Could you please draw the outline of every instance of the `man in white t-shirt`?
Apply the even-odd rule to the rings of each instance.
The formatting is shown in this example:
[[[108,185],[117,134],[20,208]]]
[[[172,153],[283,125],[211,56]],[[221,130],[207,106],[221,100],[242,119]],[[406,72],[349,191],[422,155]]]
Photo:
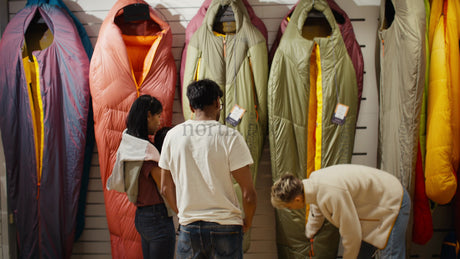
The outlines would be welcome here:
[[[165,138],[159,163],[162,170],[161,190],[169,205],[178,213],[180,229],[176,253],[176,258],[243,258],[243,233],[249,229],[251,225],[256,206],[256,194],[249,167],[253,162],[249,149],[242,135],[237,131],[218,122],[220,116],[222,91],[215,82],[206,79],[191,83],[187,89],[187,95],[194,118],[176,126],[170,130]],[[237,196],[233,186],[232,176],[242,189],[244,215],[239,205]]]

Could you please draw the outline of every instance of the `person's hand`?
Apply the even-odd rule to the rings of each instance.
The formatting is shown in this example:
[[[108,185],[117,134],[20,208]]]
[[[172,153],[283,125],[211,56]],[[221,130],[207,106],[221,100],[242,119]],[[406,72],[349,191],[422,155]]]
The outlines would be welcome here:
[[[246,219],[243,219],[243,233],[245,233],[250,229],[251,225],[252,224],[248,224],[246,221]]]

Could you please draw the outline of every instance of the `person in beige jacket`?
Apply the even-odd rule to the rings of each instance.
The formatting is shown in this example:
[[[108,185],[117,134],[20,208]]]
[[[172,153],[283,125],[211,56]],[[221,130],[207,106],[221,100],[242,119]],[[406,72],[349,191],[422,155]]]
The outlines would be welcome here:
[[[370,167],[359,165],[344,164],[327,167],[313,172],[308,179],[302,180],[291,174],[285,174],[273,184],[271,192],[271,202],[275,208],[301,209],[310,204],[306,227],[306,235],[313,243],[315,235],[326,219],[339,229],[344,249],[343,259],[371,258],[376,249],[381,249],[381,259],[391,258],[398,259],[405,258],[405,234],[409,218],[411,205],[410,198],[398,179],[389,173]]]

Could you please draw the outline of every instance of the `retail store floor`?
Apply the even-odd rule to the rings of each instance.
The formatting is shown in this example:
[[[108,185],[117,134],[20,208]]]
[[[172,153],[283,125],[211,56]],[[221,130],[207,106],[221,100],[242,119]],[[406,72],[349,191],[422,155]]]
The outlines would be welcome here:
[[[275,212],[270,202],[270,190],[272,183],[270,156],[268,141],[266,141],[263,151],[262,157],[260,161],[258,174],[256,179],[257,203],[256,212],[253,221],[251,236],[251,244],[249,250],[244,255],[244,259],[278,259],[277,254],[275,230]]]

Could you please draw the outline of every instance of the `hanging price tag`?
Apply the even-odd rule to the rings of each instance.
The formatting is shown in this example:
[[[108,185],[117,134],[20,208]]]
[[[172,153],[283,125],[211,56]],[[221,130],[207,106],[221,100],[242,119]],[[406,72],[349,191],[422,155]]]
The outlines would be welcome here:
[[[345,121],[349,108],[349,106],[339,103],[337,105],[331,121],[336,124],[341,125],[342,125],[346,122]]]
[[[246,111],[246,110],[242,108],[238,105],[236,104],[232,109],[229,115],[227,116],[226,121],[234,127],[235,127],[240,123],[243,116]]]

